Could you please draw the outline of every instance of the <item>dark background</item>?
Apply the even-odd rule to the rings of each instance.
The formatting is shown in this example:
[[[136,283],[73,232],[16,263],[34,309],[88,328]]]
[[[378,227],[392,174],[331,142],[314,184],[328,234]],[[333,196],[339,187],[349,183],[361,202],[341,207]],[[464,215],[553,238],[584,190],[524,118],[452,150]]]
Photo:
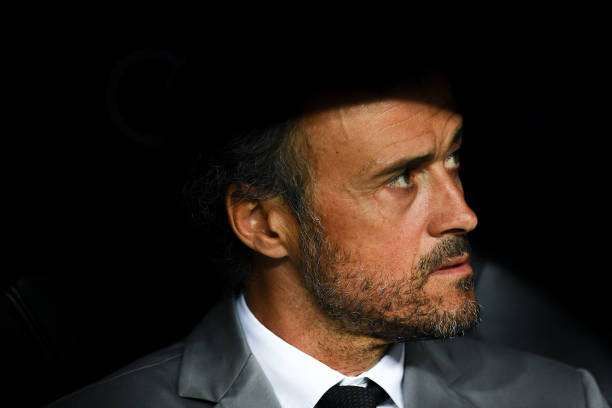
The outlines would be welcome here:
[[[37,280],[29,294],[43,304],[43,321],[53,328],[44,353],[10,351],[7,368],[16,383],[9,388],[23,399],[37,383],[38,402],[45,401],[90,382],[147,353],[185,336],[219,295],[222,269],[210,261],[211,249],[208,231],[195,227],[182,200],[181,189],[194,168],[199,152],[208,152],[232,128],[260,114],[263,107],[277,103],[273,89],[318,82],[329,73],[360,65],[351,75],[378,75],[412,60],[406,51],[401,58],[377,59],[377,69],[364,69],[367,52],[344,59],[333,53],[318,53],[313,45],[304,54],[266,43],[224,42],[214,37],[191,42],[163,40],[147,41],[131,36],[105,34],[82,39],[76,34],[60,39],[39,37],[12,51],[5,83],[11,94],[10,126],[5,127],[3,156],[7,209],[5,214],[7,266],[3,282],[5,288],[25,277]],[[610,342],[608,276],[611,272],[608,247],[609,129],[609,82],[597,48],[590,49],[583,44],[543,39],[481,46],[457,45],[447,58],[456,75],[457,94],[464,103],[466,130],[462,160],[467,199],[479,216],[480,224],[472,239],[476,252],[503,265],[584,326],[585,331]]]

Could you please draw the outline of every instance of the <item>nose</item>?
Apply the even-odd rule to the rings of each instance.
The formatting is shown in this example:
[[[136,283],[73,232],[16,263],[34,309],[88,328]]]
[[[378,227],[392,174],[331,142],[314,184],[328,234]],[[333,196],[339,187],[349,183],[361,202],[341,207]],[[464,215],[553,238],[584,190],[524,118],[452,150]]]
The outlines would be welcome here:
[[[479,220],[474,212],[465,201],[463,188],[459,178],[445,172],[439,179],[435,187],[432,191],[431,204],[430,208],[431,214],[429,229],[430,236],[441,237],[448,234],[459,235],[464,235],[475,229]]]

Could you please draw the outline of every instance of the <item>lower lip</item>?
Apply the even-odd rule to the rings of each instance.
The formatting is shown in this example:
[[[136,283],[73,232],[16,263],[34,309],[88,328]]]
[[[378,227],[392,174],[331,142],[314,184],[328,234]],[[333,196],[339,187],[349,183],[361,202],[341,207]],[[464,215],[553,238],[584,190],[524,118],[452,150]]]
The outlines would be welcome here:
[[[432,271],[432,275],[448,275],[463,274],[467,274],[472,272],[472,268],[469,262],[465,262],[452,267],[437,270],[433,272]]]

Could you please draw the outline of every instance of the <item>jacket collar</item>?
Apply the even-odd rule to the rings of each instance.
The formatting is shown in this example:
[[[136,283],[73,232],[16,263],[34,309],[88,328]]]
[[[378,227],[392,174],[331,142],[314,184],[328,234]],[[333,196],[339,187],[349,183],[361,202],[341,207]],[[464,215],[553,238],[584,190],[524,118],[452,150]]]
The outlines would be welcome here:
[[[250,350],[237,319],[233,298],[229,295],[212,308],[200,323],[187,338],[179,375],[179,396],[221,403],[220,407],[264,406],[274,408],[280,408],[272,387]],[[403,383],[403,394],[405,406],[443,406],[451,408],[466,408],[474,406],[452,387],[453,382],[459,378],[461,373],[453,359],[448,341],[422,341],[405,343],[405,367]]]
[[[228,296],[213,307],[186,340],[184,353],[180,368],[178,393],[182,397],[200,399],[220,403],[225,407],[262,406],[280,408],[271,386],[251,352],[236,318],[232,296]]]
[[[454,388],[453,383],[461,377],[462,373],[453,358],[451,351],[451,343],[457,340],[429,340],[425,341],[405,343],[405,368],[403,382],[403,389],[405,406],[420,406],[435,407],[442,406],[450,408],[471,408],[475,406]]]

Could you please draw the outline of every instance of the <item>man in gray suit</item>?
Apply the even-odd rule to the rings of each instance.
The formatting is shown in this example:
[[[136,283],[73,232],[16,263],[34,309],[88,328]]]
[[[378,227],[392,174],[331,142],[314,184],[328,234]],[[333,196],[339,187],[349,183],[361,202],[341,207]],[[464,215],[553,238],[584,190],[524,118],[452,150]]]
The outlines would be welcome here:
[[[486,345],[460,336],[479,322],[480,311],[475,292],[467,234],[477,226],[476,214],[466,204],[458,171],[463,123],[442,77],[419,76],[398,86],[353,94],[333,93],[307,101],[299,115],[235,139],[197,189],[201,211],[223,221],[232,238],[237,271],[242,271],[236,291],[214,307],[186,340],[144,358],[101,381],[56,402],[53,407],[447,407],[608,407],[591,373],[534,355]],[[213,210],[221,203],[224,216]]]

